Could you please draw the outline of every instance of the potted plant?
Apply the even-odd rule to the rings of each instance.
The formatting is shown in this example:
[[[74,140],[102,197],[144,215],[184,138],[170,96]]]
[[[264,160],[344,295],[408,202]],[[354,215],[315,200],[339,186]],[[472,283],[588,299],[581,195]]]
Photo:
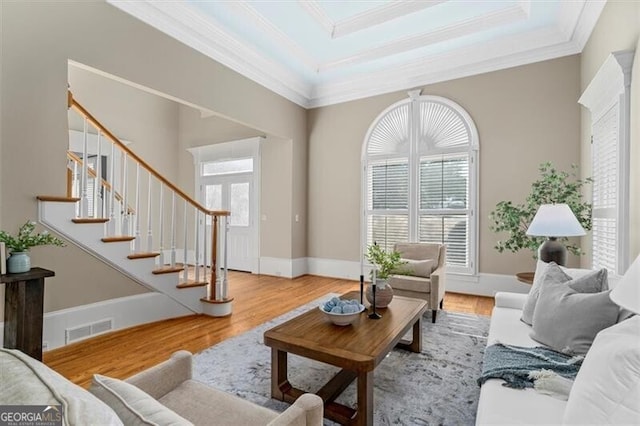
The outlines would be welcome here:
[[[393,297],[393,291],[387,280],[390,275],[398,273],[399,266],[408,263],[401,259],[399,252],[394,250],[390,251],[386,251],[380,246],[375,243],[367,247],[367,251],[365,257],[369,262],[373,264],[376,272],[375,280],[376,288],[376,303],[377,307],[384,308],[390,303]],[[367,300],[372,304],[373,297],[371,285],[366,290]]]
[[[572,165],[572,172],[558,171],[549,161],[538,166],[542,177],[532,183],[531,190],[524,204],[515,204],[510,201],[502,201],[497,204],[495,210],[490,213],[490,229],[495,232],[506,232],[507,238],[499,241],[495,246],[496,250],[501,253],[506,250],[516,252],[522,249],[528,249],[532,251],[535,258],[539,246],[543,243],[545,238],[525,235],[527,230],[539,206],[543,204],[567,203],[584,229],[589,231],[592,225],[591,216],[592,211],[591,204],[582,200],[582,190],[583,186],[592,182],[592,178],[578,179],[578,166]],[[577,245],[570,243],[566,236],[558,239],[563,241],[568,251],[576,255],[583,255],[583,250]]]
[[[0,242],[4,242],[6,246],[10,251],[11,255],[7,262],[7,271],[10,273],[17,273],[26,272],[31,269],[29,253],[29,249],[36,246],[46,245],[65,246],[64,241],[50,234],[46,230],[41,233],[34,233],[36,223],[32,221],[28,221],[20,227],[16,236],[11,235],[5,231],[0,230]]]

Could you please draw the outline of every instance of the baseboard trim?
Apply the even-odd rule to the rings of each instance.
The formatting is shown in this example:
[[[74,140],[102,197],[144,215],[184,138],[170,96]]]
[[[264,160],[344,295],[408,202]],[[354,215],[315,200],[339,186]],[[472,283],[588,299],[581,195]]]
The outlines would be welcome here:
[[[45,313],[43,321],[43,342],[47,343],[47,350],[58,348],[66,345],[65,338],[65,330],[93,323],[106,318],[113,318],[113,328],[109,332],[147,323],[193,314],[194,313],[162,293],[151,292],[143,294],[113,299]],[[0,323],[0,339],[3,339],[4,323]]]
[[[295,278],[307,274],[308,272],[307,257],[290,259],[282,258],[264,257],[260,257],[259,262],[259,274],[265,275],[285,277],[286,278]]]
[[[471,276],[451,273],[446,275],[446,290],[450,292],[493,297],[497,291],[503,291],[521,293],[528,293],[531,287],[530,285],[519,282],[514,275],[481,273],[476,276]],[[361,273],[361,266],[359,262],[319,258],[313,258],[311,257],[307,259],[307,273],[314,275],[337,278],[352,280],[358,280]]]

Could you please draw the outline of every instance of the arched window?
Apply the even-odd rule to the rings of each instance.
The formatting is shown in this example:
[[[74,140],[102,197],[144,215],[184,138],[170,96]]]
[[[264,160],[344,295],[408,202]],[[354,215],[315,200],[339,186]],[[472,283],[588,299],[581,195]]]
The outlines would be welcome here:
[[[435,96],[420,96],[419,91],[412,91],[408,99],[393,104],[374,120],[365,138],[363,149],[363,200],[365,219],[363,225],[362,249],[374,242],[390,250],[396,242],[431,242],[447,244],[448,271],[452,272],[476,274],[477,220],[477,156],[479,144],[477,130],[470,116],[461,106],[446,98]]]

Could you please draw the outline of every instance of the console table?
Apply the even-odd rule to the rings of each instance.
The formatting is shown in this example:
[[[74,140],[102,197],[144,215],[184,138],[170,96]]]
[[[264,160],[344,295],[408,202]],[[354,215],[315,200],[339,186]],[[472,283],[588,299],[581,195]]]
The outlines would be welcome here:
[[[55,272],[41,268],[32,268],[29,272],[0,275],[0,282],[6,285],[5,294],[4,317],[4,338],[3,347],[13,349],[18,349],[33,358],[42,361],[43,304],[44,296],[44,284],[45,278],[54,276]]]

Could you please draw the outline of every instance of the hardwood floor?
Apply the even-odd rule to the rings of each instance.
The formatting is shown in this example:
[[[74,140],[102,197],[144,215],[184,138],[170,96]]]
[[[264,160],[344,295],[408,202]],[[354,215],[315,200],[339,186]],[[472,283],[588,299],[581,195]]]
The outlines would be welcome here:
[[[223,318],[213,318],[202,315],[194,315],[137,326],[93,338],[44,353],[44,362],[49,366],[73,382],[87,388],[94,373],[119,378],[125,378],[165,360],[174,352],[181,349],[196,353],[224,340],[244,332],[258,325],[331,292],[341,293],[359,289],[358,282],[315,276],[304,276],[292,280],[283,278],[235,272],[229,272],[230,293],[234,298],[233,315]],[[490,315],[493,305],[493,298],[447,293],[444,300],[444,310]]]

